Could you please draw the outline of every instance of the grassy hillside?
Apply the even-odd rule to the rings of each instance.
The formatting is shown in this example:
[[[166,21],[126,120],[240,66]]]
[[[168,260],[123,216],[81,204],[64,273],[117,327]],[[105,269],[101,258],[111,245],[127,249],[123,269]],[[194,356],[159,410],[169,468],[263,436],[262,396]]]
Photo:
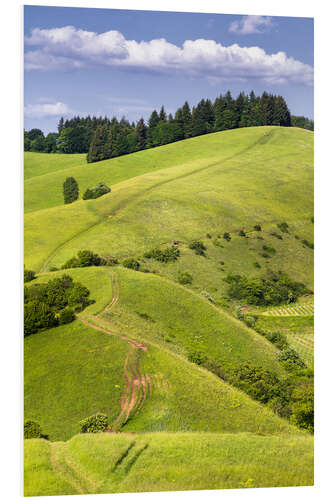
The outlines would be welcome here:
[[[256,129],[248,129],[247,134],[242,134],[242,140],[239,141],[233,131],[224,133],[209,134],[205,138],[199,137],[136,153],[88,165],[85,160],[85,155],[72,155],[33,153],[25,152],[25,211],[30,212],[63,204],[62,185],[68,175],[74,176],[79,183],[80,191],[80,199],[87,187],[91,187],[99,182],[105,182],[110,185],[150,172],[171,167],[184,165],[200,160],[207,165],[208,160],[227,158],[250,146],[257,138]],[[38,179],[31,179],[33,173],[40,176]],[[44,166],[50,165],[49,169]]]
[[[33,440],[25,441],[25,450],[27,457],[25,464],[25,496],[45,494],[68,494],[101,493],[165,491],[212,489],[295,486],[313,485],[313,437],[308,435],[288,436],[262,436],[247,434],[173,433],[154,433],[141,435],[104,434],[98,435],[78,435],[66,443],[48,443],[43,440]],[[31,466],[32,456],[38,461],[35,469]]]
[[[219,432],[251,431],[264,433],[295,432],[295,428],[241,392],[230,386],[211,373],[187,361],[187,350],[204,346],[204,352],[224,368],[234,369],[240,361],[250,360],[281,375],[283,371],[277,360],[277,351],[269,342],[208,302],[180,286],[159,277],[119,268],[84,268],[65,271],[88,287],[95,302],[80,314],[82,318],[111,332],[114,336],[90,328],[79,321],[30,336],[25,341],[25,415],[40,422],[44,431],[52,439],[67,439],[78,431],[78,421],[99,410],[107,413],[112,423],[121,411],[119,400],[124,391],[124,363],[131,346],[124,337],[138,340],[147,346],[147,350],[134,353],[140,360],[140,371],[146,379],[144,390],[143,404],[138,412],[135,405],[124,428],[136,431],[169,431],[200,430]],[[114,292],[111,276],[117,276],[119,287],[119,299],[110,310],[104,311]],[[27,286],[44,281],[63,273],[44,274]]]

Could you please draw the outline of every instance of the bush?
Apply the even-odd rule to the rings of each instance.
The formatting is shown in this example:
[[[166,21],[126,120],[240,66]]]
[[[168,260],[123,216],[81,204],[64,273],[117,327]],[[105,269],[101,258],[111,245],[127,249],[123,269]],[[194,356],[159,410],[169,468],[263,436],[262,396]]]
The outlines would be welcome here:
[[[248,278],[245,276],[229,274],[225,280],[229,285],[227,292],[230,298],[242,301],[254,305],[277,305],[284,302],[288,303],[296,300],[298,296],[302,295],[310,291],[301,283],[295,282],[285,274],[281,272],[276,273],[267,273],[267,278]]]
[[[68,177],[64,183],[63,185],[64,203],[67,204],[71,203],[77,200],[78,198],[79,193],[79,189],[77,181],[72,177]]]
[[[38,423],[31,420],[26,420],[24,423],[24,439],[38,438],[42,437],[42,432],[41,427]]]
[[[261,367],[255,365],[250,362],[243,362],[234,371],[231,377],[231,382],[236,386],[248,394],[254,399],[266,404],[267,402],[279,393],[279,381],[275,374]]]
[[[207,238],[211,239],[212,237],[210,233],[207,233],[206,236]]]
[[[89,304],[88,297],[90,293],[89,289],[80,283],[76,282],[70,291],[70,292],[68,296],[68,305],[71,306],[78,306],[77,308],[81,310],[87,305]]]
[[[301,240],[302,243],[309,248],[314,249],[314,243],[312,243],[305,239]]]
[[[224,247],[221,241],[219,241],[221,240],[217,238],[213,240],[213,244],[218,247],[223,248],[224,248]]]
[[[225,232],[223,236],[223,238],[228,241],[232,240],[231,239],[231,236],[229,232]]]
[[[197,240],[190,243],[189,247],[192,251],[193,249],[197,255],[203,255],[204,257],[206,248],[202,241],[199,241]]]
[[[83,198],[84,200],[91,199],[95,199],[106,194],[110,192],[111,190],[108,186],[103,183],[99,183],[98,185],[90,189],[89,187],[84,193]]]
[[[24,305],[24,335],[25,337],[35,333],[39,330],[52,328],[52,327],[57,325],[57,319],[52,309],[46,304],[36,300],[28,302]]]
[[[254,227],[254,230],[259,231],[261,231],[261,226],[258,224],[257,223]]]
[[[24,269],[24,283],[29,282],[35,279],[35,272],[31,270],[28,270]]]
[[[207,357],[206,356],[202,351],[197,350],[193,350],[188,353],[188,359],[189,361],[198,365],[202,365],[207,361]]]
[[[191,284],[193,280],[192,275],[188,272],[181,272],[178,277],[178,281],[179,283],[184,285],[189,284]]]
[[[261,266],[257,261],[253,263],[253,266],[256,268],[261,268]]]
[[[268,245],[263,245],[263,247],[262,247],[265,252],[271,255],[273,255],[277,252],[276,251],[273,247],[266,246]]]
[[[109,255],[102,255],[101,258],[100,265],[105,266],[113,266],[118,264],[119,263],[117,258]]]
[[[277,226],[280,230],[282,232],[287,233],[289,232],[288,228],[289,228],[288,224],[286,222],[282,222],[282,223],[277,224]]]
[[[158,261],[167,263],[170,262],[175,261],[179,258],[180,253],[179,249],[174,245],[168,247],[163,250],[158,248],[153,249],[149,251],[144,254],[144,258],[148,258],[149,259],[151,258]]]
[[[71,309],[65,309],[61,311],[59,317],[59,324],[61,325],[70,323],[75,320],[76,317],[74,311]]]
[[[288,348],[288,344],[287,339],[285,335],[279,332],[272,332],[268,331],[270,332],[262,332],[262,334],[268,340],[274,344],[281,350]]]
[[[274,232],[270,233],[270,234],[278,239],[282,240],[283,239],[281,235],[275,232]]]
[[[140,267],[140,264],[136,259],[132,258],[126,258],[122,263],[122,264],[124,267],[138,271]]]
[[[108,425],[108,418],[106,414],[98,413],[97,413],[79,422],[81,433],[96,433],[103,432],[107,429]]]
[[[292,409],[291,422],[299,427],[307,430],[311,432],[315,431],[314,430],[314,395],[313,384],[307,383],[309,384],[304,384],[299,387],[294,391],[293,396],[294,401],[291,408]]]
[[[278,356],[278,360],[284,365],[286,369],[292,370],[296,368],[306,368],[305,364],[301,359],[297,352],[293,349],[289,347],[287,348],[282,350]]]
[[[239,236],[246,237],[246,234],[243,229],[239,231]]]

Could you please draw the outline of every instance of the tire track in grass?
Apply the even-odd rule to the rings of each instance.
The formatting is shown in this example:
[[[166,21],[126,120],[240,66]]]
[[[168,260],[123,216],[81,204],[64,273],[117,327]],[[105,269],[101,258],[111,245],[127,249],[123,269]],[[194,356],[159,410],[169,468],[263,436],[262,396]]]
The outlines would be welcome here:
[[[60,476],[62,480],[66,482],[79,494],[85,494],[89,493],[88,490],[82,482],[72,470],[66,462],[64,458],[64,448],[66,447],[66,443],[60,442],[50,442],[50,459],[51,465],[55,473]]]
[[[115,430],[125,425],[129,418],[138,412],[142,407],[147,396],[146,383],[149,380],[149,395],[151,391],[150,378],[146,375],[141,373],[140,368],[140,357],[141,351],[147,351],[147,346],[135,340],[101,327],[79,316],[78,317],[79,320],[86,325],[94,329],[113,336],[120,338],[128,343],[130,348],[123,365],[125,382],[125,388],[119,402],[120,406],[120,413],[110,427]],[[112,299],[96,317],[101,317],[104,313],[109,311],[119,300],[119,285],[116,273],[112,273],[111,277],[112,289]]]

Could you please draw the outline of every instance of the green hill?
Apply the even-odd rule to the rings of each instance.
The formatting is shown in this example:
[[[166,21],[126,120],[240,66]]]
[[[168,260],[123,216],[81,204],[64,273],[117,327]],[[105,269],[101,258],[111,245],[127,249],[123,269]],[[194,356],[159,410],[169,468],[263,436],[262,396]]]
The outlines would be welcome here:
[[[77,435],[67,442],[50,443],[40,439],[25,440],[25,496],[41,495],[165,491],[236,488],[299,486],[313,485],[313,437],[308,435],[288,436],[260,436],[243,433],[238,434],[182,433],[150,433],[142,435],[115,434],[85,435]]]
[[[124,429],[139,431],[198,431],[231,432],[248,431],[264,433],[297,432],[295,428],[263,406],[203,368],[189,362],[187,358],[188,350],[204,348],[204,352],[214,362],[229,370],[235,369],[239,362],[250,360],[281,375],[283,371],[277,360],[277,350],[262,337],[208,302],[180,286],[161,278],[125,269],[85,268],[66,270],[74,279],[85,285],[92,291],[91,298],[96,301],[78,316],[89,321],[90,327],[79,321],[30,336],[25,341],[25,417],[37,420],[51,440],[67,439],[79,431],[78,421],[95,412],[104,411],[113,423],[121,412],[121,394],[126,395],[123,364],[129,355],[128,376],[134,377],[129,365],[138,358],[145,383],[133,390],[136,400]],[[119,291],[111,309],[106,306],[112,302],[115,284],[111,277],[117,278]],[[49,278],[63,273],[49,273],[28,284],[46,282]],[[148,347],[145,351],[138,349],[132,350],[131,338]],[[105,329],[114,335],[96,330],[94,326]]]
[[[308,365],[312,366],[313,317],[308,315],[289,316],[295,305],[284,306],[285,316],[273,314],[278,308],[255,307],[230,297],[226,280],[229,273],[245,275],[249,278],[264,278],[272,271],[282,271],[292,279],[313,289],[313,133],[302,129],[277,127],[254,127],[215,133],[88,165],[83,155],[25,154],[25,267],[39,273],[28,287],[66,273],[89,288],[93,303],[80,312],[74,322],[25,337],[25,418],[38,421],[49,440],[27,440],[25,444],[26,495],[90,493],[306,485],[313,483],[313,438],[273,412],[270,406],[261,404],[231,384],[233,377],[246,362],[269,371],[284,383],[288,374],[284,365],[278,361],[279,350],[268,340],[235,317],[237,311],[256,316],[256,329],[285,335]],[[104,182],[111,187],[111,192],[97,199],[63,205],[62,184],[69,175],[75,177],[80,187],[80,198],[86,188]],[[93,267],[59,270],[64,263],[84,249],[117,258],[119,263],[112,267]],[[112,430],[124,432],[92,436],[80,435],[79,421],[96,412],[107,413]],[[146,254],[153,249],[165,250],[168,246],[180,253],[173,262],[161,262]],[[140,264],[138,272],[123,266],[125,258],[133,258]],[[197,239],[205,246],[201,256],[189,247]],[[180,277],[185,271],[192,276],[188,285],[180,284]],[[278,397],[272,403],[279,405]]]

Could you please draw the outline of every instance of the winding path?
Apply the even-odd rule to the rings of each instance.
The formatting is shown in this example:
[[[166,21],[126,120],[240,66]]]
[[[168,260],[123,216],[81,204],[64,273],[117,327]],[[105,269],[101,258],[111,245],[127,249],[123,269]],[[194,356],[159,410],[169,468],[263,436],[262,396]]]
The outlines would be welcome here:
[[[120,413],[111,426],[113,430],[119,429],[136,413],[141,409],[147,396],[151,391],[151,384],[149,376],[140,372],[140,360],[141,352],[147,350],[147,346],[135,340],[101,327],[79,316],[78,317],[79,320],[86,325],[96,330],[119,338],[125,341],[129,344],[129,351],[126,357],[123,365],[125,382],[125,388],[120,400]],[[109,311],[119,300],[119,285],[116,273],[112,273],[111,277],[112,287],[112,301],[94,318],[92,315],[91,320],[103,316],[104,313]]]

